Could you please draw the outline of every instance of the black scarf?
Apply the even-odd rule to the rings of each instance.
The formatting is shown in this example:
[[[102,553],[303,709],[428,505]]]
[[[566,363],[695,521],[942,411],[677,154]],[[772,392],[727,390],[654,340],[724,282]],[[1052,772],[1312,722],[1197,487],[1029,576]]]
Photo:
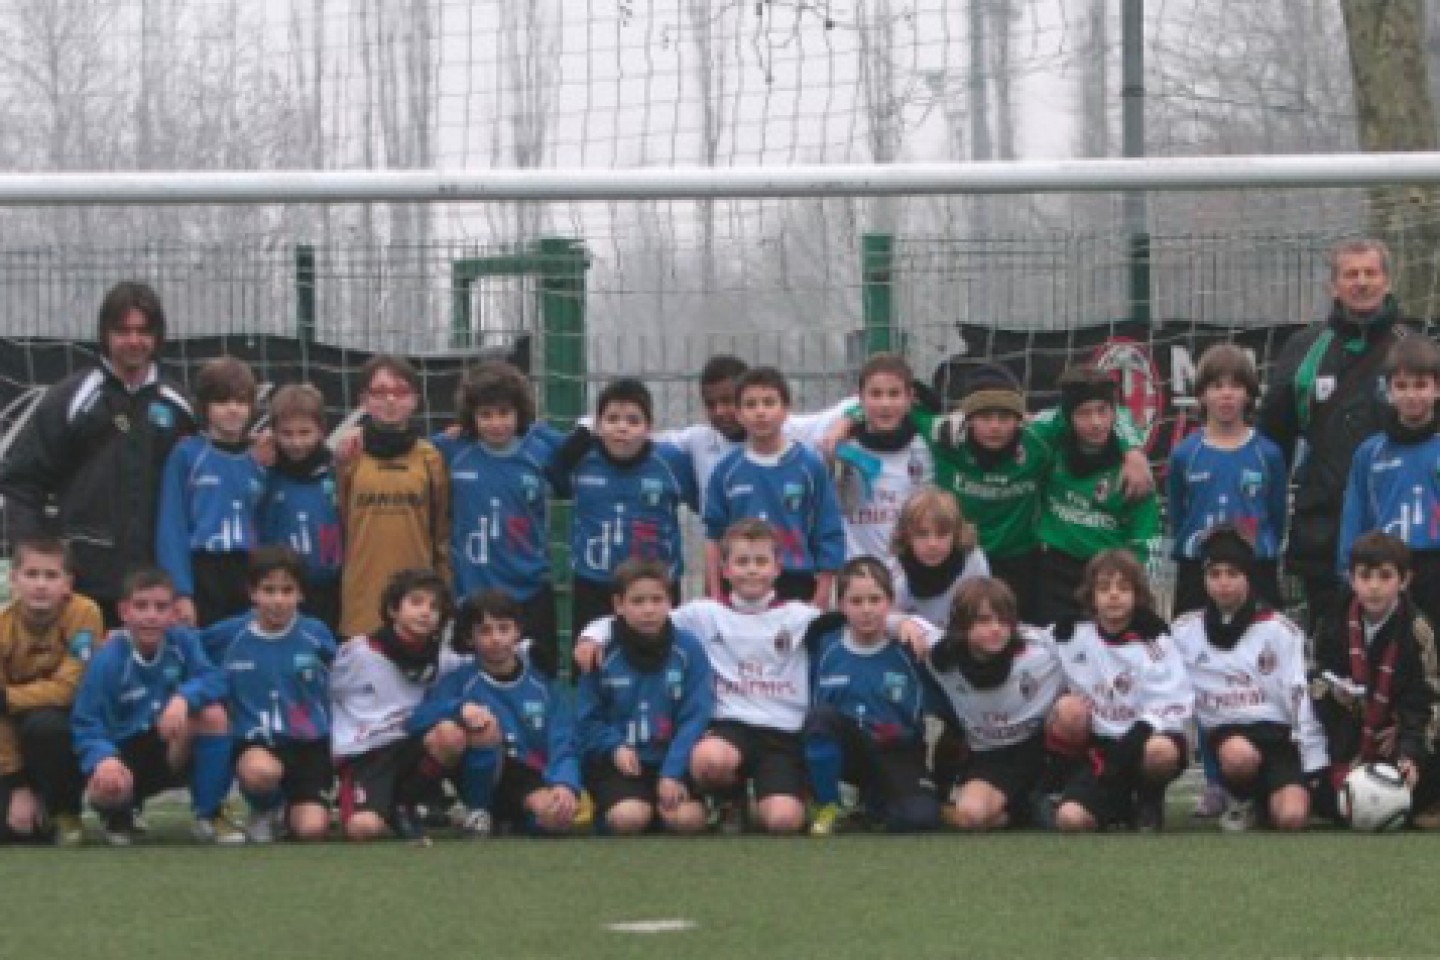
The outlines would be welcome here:
[[[1119,465],[1123,458],[1118,439],[1112,431],[1104,446],[1094,452],[1083,449],[1072,428],[1065,433],[1061,446],[1067,467],[1073,476],[1080,478],[1086,478]]]
[[[1157,613],[1144,608],[1136,608],[1131,617],[1129,624],[1117,633],[1113,634],[1106,631],[1100,624],[1097,618],[1094,624],[1096,631],[1104,642],[1111,644],[1119,644],[1143,641],[1153,641],[1169,631],[1168,625]]]
[[[674,628],[668,617],[658,636],[646,637],[636,631],[618,616],[613,623],[613,640],[633,667],[643,673],[652,673],[660,669],[668,660],[674,641]]]
[[[635,455],[627,458],[616,457],[606,448],[603,442],[597,442],[595,448],[606,461],[618,469],[629,469],[643,462],[651,453],[653,446],[652,441],[646,440]]]
[[[716,432],[726,440],[733,443],[744,443],[747,436],[744,425],[736,424],[730,432],[723,431],[716,428]]]
[[[976,689],[994,689],[1007,681],[1015,658],[1024,645],[1019,637],[1012,637],[1001,651],[991,658],[984,660],[975,657],[964,637],[948,633],[930,651],[930,661],[935,670],[942,672],[956,670]]]
[[[250,448],[250,443],[248,439],[243,439],[236,441],[223,441],[211,436],[210,441],[215,448],[225,453],[234,455],[247,453]]]
[[[437,638],[429,638],[418,646],[403,641],[392,626],[384,626],[374,633],[373,638],[380,646],[382,654],[391,661],[407,680],[413,683],[428,683],[437,676],[440,647]]]
[[[1017,456],[1021,440],[1018,429],[1013,439],[1006,445],[998,449],[987,448],[977,443],[967,431],[964,442],[967,449],[976,463],[982,470],[989,471],[995,470],[1014,460]]]
[[[1436,416],[1433,412],[1431,418],[1419,427],[1410,427],[1402,423],[1395,408],[1391,407],[1386,411],[1383,429],[1387,436],[1397,444],[1412,445],[1424,442],[1435,436],[1437,432]]]
[[[277,446],[274,467],[281,474],[294,480],[307,481],[318,478],[328,473],[333,465],[334,453],[322,442],[303,458],[298,460],[290,459]]]
[[[1254,622],[1259,612],[1259,607],[1255,598],[1252,594],[1227,622],[1213,600],[1207,601],[1204,610],[1204,618],[1206,639],[1210,645],[1226,651],[1233,650],[1245,633]]]
[[[899,561],[906,578],[906,582],[911,592],[916,598],[927,599],[944,593],[958,578],[967,560],[968,552],[953,547],[951,553],[938,565],[931,567],[924,566],[908,551],[899,555]]]
[[[382,459],[394,459],[408,454],[418,441],[418,434],[412,427],[394,428],[383,428],[367,417],[363,425],[363,448],[367,454]]]
[[[874,430],[867,424],[860,425],[853,439],[866,449],[878,453],[890,453],[900,451],[910,444],[917,434],[917,430],[910,417],[905,417],[895,429],[883,431]]]

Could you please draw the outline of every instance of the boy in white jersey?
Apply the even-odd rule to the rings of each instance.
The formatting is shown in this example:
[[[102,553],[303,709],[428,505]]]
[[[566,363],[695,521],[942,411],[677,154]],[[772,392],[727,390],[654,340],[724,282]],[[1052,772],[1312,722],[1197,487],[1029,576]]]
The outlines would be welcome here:
[[[1066,783],[1056,814],[1056,824],[1063,832],[1088,831],[1126,823],[1151,832],[1163,826],[1164,790],[1184,769],[1188,752],[1184,730],[1193,713],[1193,693],[1183,662],[1163,620],[1154,611],[1154,598],[1139,561],[1125,548],[1104,550],[1087,563],[1077,597],[1091,619],[1062,621],[1053,628],[1069,693],[1056,703],[1061,717],[1081,703],[1088,712],[1091,735],[1087,756],[1078,763]]]
[[[810,659],[802,639],[820,609],[798,601],[776,602],[774,587],[780,573],[779,540],[769,523],[749,518],[730,526],[721,542],[724,575],[731,588],[727,604],[701,598],[675,609],[670,616],[676,627],[696,635],[707,652],[715,678],[715,707],[711,726],[692,754],[691,776],[703,792],[735,798],[749,781],[753,786],[758,826],[768,833],[796,833],[805,825],[807,777],[801,731],[810,701]],[[582,669],[591,669],[598,658],[596,643],[610,640],[610,620],[601,620],[586,628],[575,658]],[[916,623],[891,623],[911,645],[927,646],[927,632]]]
[[[1046,722],[1063,688],[1064,678],[1054,640],[1046,632],[1018,623],[1016,596],[1001,580],[983,577],[965,582],[956,593],[946,636],[932,649],[926,666],[954,720],[964,734],[968,753],[944,817],[952,826],[973,831],[997,829],[1026,822],[1047,767]]]
[[[1310,806],[1305,771],[1322,772],[1328,764],[1324,734],[1312,711],[1306,678],[1304,637],[1298,627],[1263,603],[1250,582],[1259,567],[1253,545],[1231,524],[1213,527],[1200,548],[1207,602],[1203,609],[1186,613],[1175,621],[1172,634],[1184,660],[1195,692],[1196,718],[1216,753],[1221,781],[1234,801],[1221,817],[1221,828],[1243,831],[1256,821],[1255,801],[1259,801],[1269,823],[1278,830],[1303,830],[1308,820]]]

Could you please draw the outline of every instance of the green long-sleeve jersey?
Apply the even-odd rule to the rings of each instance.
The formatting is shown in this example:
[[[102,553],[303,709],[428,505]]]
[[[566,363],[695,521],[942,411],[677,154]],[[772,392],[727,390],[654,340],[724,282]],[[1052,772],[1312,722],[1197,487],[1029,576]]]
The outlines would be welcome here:
[[[1148,563],[1152,554],[1158,550],[1161,529],[1158,499],[1153,492],[1140,500],[1127,500],[1122,489],[1121,464],[1082,478],[1070,472],[1064,456],[1057,456],[1042,491],[1037,535],[1041,543],[1081,559],[1087,559],[1108,548],[1128,548],[1141,563]]]

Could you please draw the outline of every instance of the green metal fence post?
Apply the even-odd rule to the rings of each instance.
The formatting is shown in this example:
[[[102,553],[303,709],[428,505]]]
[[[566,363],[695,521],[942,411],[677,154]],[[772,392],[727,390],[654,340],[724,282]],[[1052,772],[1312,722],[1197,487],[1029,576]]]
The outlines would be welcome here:
[[[543,363],[542,398],[547,419],[557,428],[570,429],[584,412],[587,362],[586,311],[586,275],[589,264],[588,253],[582,241],[569,238],[542,238],[539,242],[541,340]],[[568,573],[572,568],[568,537],[573,519],[573,506],[568,502],[556,502],[551,513],[551,558],[557,584],[557,616],[562,677],[570,677],[572,640],[570,633],[572,602]]]
[[[893,306],[893,270],[894,238],[891,234],[867,233],[862,236],[862,309],[864,328],[864,349],[867,356],[882,352],[890,352],[896,349]]]

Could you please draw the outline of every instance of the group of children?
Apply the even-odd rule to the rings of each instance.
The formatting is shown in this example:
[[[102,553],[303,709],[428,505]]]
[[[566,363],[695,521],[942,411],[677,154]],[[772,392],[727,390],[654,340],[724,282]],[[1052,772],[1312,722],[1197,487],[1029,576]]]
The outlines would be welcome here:
[[[1409,581],[1440,576],[1434,405],[1440,394],[1440,347],[1411,337],[1391,357],[1395,425],[1356,454],[1339,565],[1352,586],[1348,608],[1321,619],[1313,641],[1276,610],[1288,477],[1280,452],[1247,423],[1260,387],[1249,356],[1230,345],[1206,351],[1196,382],[1205,422],[1170,458],[1168,504],[1179,576],[1173,624],[1163,620],[1149,586],[1161,516],[1141,444],[1106,373],[1082,364],[1060,378],[1060,407],[1029,420],[1020,387],[998,364],[975,369],[951,413],[922,407],[903,359],[880,354],[861,369],[857,396],[817,415],[790,417],[790,387],[779,371],[715,357],[700,374],[708,423],[655,433],[651,395],[639,380],[617,379],[600,392],[593,421],[566,434],[537,421],[531,384],[506,363],[481,363],[459,386],[457,425],[427,440],[411,427],[421,384],[405,360],[380,355],[363,369],[362,426],[332,455],[321,395],[310,386],[283,386],[269,401],[269,434],[255,442],[256,378],[238,359],[206,364],[194,385],[206,430],[175,447],[161,489],[155,568],[131,571],[113,625],[72,589],[66,545],[38,538],[14,546],[11,605],[0,613],[0,792],[8,836],[79,840],[82,796],[100,814],[107,841],[127,844],[144,828],[143,802],[165,788],[190,787],[197,837],[222,843],[327,837],[334,803],[346,838],[420,837],[456,796],[455,821],[466,834],[570,832],[589,818],[600,833],[697,832],[713,824],[828,835],[862,818],[895,831],[1040,825],[1071,831],[1162,824],[1166,786],[1186,768],[1194,728],[1229,827],[1303,828],[1313,812],[1334,815],[1334,788],[1352,763],[1391,759],[1414,788],[1418,825],[1440,822],[1432,759],[1440,718],[1440,675],[1423,594],[1408,600]],[[550,498],[574,499],[570,549],[575,688],[562,667],[550,551]],[[704,595],[681,604],[683,506],[704,522]],[[243,828],[225,802],[235,782],[249,809]]]

